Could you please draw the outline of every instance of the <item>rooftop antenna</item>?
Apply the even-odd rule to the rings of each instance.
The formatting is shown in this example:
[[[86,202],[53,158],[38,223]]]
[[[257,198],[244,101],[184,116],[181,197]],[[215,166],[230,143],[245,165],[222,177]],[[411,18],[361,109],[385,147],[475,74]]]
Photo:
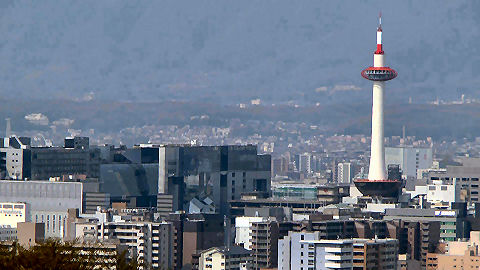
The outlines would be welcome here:
[[[11,120],[10,118],[6,118],[6,136],[4,137],[9,138],[10,138],[11,134]]]

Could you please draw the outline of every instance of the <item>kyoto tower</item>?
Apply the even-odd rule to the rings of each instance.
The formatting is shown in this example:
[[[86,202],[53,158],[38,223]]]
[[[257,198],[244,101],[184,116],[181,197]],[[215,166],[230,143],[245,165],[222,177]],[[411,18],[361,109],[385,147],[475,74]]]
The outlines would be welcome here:
[[[381,14],[379,17],[379,25],[377,29],[377,47],[374,53],[374,65],[363,70],[361,74],[364,78],[373,82],[372,126],[371,143],[371,153],[368,179],[360,179],[354,180],[355,185],[362,194],[366,196],[397,197],[402,183],[402,179],[388,179],[385,161],[384,132],[384,100],[385,82],[394,79],[397,75],[396,71],[384,65],[384,53],[382,43],[382,37]]]

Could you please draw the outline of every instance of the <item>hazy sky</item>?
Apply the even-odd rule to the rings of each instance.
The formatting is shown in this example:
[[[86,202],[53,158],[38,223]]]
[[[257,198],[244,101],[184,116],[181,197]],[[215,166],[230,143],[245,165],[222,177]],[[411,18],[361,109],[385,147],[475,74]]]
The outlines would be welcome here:
[[[479,97],[480,76],[474,72],[480,69],[479,45],[480,41],[480,1],[472,1],[215,1],[10,1],[2,0],[0,6],[0,92],[6,98],[48,98],[132,100],[200,100],[233,103],[259,97],[263,100],[273,102],[353,102],[369,99],[371,84],[360,77],[360,71],[372,63],[378,12],[383,12],[385,50],[388,64],[399,71],[399,77],[388,85],[389,91],[396,101],[405,102],[411,97],[418,102],[428,101],[436,97],[453,99],[464,93],[469,97]]]

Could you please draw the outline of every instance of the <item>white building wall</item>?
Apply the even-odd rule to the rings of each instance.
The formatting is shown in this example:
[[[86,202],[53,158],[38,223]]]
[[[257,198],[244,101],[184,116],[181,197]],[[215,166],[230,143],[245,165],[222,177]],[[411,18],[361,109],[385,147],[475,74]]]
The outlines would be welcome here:
[[[72,182],[31,181],[0,181],[0,201],[7,202],[24,202],[30,206],[30,214],[26,218],[34,222],[45,222],[45,237],[63,237],[65,230],[65,220],[67,216],[67,210],[71,208],[76,208],[82,211],[82,183]]]
[[[0,226],[9,226],[16,229],[18,222],[23,222],[30,221],[30,212],[26,203],[12,203],[0,202]]]
[[[243,246],[246,250],[251,250],[252,240],[252,236],[250,235],[251,231],[251,226],[253,222],[259,222],[263,221],[263,217],[236,217],[235,222],[235,244]]]
[[[319,236],[318,232],[290,232],[289,235],[285,236],[284,239],[280,239],[278,243],[278,270],[288,270],[301,269],[303,266],[303,269],[308,269],[308,244],[301,241],[311,241],[318,240]]]
[[[351,163],[343,162],[345,163],[339,163],[338,165],[337,174],[338,172],[337,181],[339,183],[351,183],[352,175],[352,168]]]
[[[0,149],[1,152],[5,152],[6,156],[6,167],[7,171],[6,176],[7,179],[22,180],[23,178],[23,149],[5,148],[1,148],[3,149]]]
[[[460,199],[460,191],[461,187],[456,180],[451,184],[443,184],[441,180],[433,181],[433,184],[427,186],[427,201],[431,203],[437,203],[444,202],[449,203],[458,202]]]

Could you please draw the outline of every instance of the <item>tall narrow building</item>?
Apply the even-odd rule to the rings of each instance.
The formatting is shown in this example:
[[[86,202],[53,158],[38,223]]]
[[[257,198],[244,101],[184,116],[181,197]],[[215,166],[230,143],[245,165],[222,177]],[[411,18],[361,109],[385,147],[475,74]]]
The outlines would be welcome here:
[[[359,179],[355,180],[355,184],[362,194],[366,196],[397,197],[399,189],[402,183],[401,179],[389,180],[387,175],[385,163],[384,130],[384,100],[385,82],[394,79],[397,75],[397,71],[385,66],[384,51],[383,52],[381,16],[380,17],[376,35],[377,41],[376,51],[374,53],[374,65],[363,70],[361,74],[364,78],[373,82],[372,124],[371,147],[371,153],[368,179]]]

